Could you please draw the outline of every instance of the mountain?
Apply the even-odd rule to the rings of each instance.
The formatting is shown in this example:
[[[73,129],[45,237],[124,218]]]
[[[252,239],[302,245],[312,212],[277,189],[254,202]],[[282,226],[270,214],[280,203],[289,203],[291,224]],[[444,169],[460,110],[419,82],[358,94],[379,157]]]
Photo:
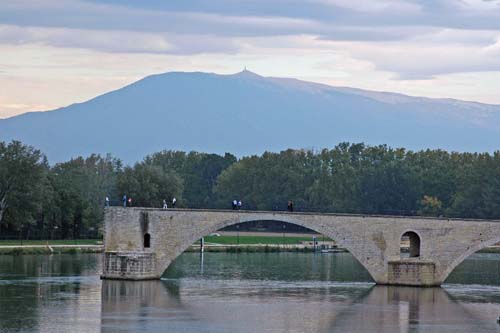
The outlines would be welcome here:
[[[335,87],[291,79],[262,77],[246,70],[231,76],[196,72],[192,73],[174,72],[149,76],[125,87],[102,95],[85,102],[45,112],[31,112],[0,121],[0,140],[7,141],[14,139],[33,145],[46,153],[51,162],[63,161],[75,156],[109,152],[129,163],[142,159],[146,154],[166,149],[223,153],[228,152],[243,155],[293,148],[329,148],[342,141],[382,144],[413,149],[439,148],[462,151],[492,151],[500,148],[500,105],[492,105],[448,99],[434,99],[340,87]]]

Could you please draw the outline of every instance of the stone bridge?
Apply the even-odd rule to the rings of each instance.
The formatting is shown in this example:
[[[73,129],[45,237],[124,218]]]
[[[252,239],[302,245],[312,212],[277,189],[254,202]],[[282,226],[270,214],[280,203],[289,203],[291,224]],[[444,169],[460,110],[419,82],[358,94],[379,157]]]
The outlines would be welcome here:
[[[102,278],[135,280],[158,279],[173,261],[191,245],[201,238],[226,226],[253,221],[277,221],[299,225],[313,230],[335,240],[339,246],[348,250],[368,271],[376,283],[394,285],[437,286],[443,282],[455,267],[471,254],[493,244],[500,242],[500,221],[475,220],[417,217],[384,216],[308,213],[172,209],[166,210],[143,208],[108,207],[105,212],[104,263]],[[403,235],[408,236],[410,240],[410,258],[400,258],[400,242]]]

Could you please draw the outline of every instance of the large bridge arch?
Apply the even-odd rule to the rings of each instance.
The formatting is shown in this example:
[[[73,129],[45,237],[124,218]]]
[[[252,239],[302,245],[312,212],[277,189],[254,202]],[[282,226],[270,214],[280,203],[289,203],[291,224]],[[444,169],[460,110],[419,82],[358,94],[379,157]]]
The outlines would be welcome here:
[[[443,271],[442,275],[440,276],[440,280],[444,282],[457,266],[461,264],[462,262],[475,253],[487,247],[500,243],[500,236],[495,236],[497,237],[487,240],[483,241],[478,244],[466,248],[464,252],[459,252],[451,262]]]
[[[338,231],[338,230],[319,225],[309,223],[300,219],[300,215],[296,216],[291,216],[279,215],[271,219],[257,219],[253,216],[246,216],[238,218],[234,217],[209,224],[194,233],[183,239],[181,243],[176,245],[174,251],[167,249],[172,246],[162,241],[162,234],[158,235],[158,244],[156,248],[160,253],[169,253],[162,257],[158,265],[158,272],[161,276],[165,272],[173,261],[184,252],[193,244],[200,239],[225,227],[245,223],[264,220],[297,225],[307,228],[335,240],[338,245],[350,252],[359,263],[367,270],[371,277],[375,280],[377,273],[370,271],[371,266],[366,266],[363,262],[364,258],[362,253],[345,240],[352,236]]]

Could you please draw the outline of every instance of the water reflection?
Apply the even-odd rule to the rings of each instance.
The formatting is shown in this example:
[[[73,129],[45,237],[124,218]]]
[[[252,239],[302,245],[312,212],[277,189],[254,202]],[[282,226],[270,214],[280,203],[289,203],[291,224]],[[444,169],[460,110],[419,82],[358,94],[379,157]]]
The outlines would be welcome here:
[[[266,289],[265,284],[253,283],[247,291],[235,289],[237,283],[219,284],[209,295],[202,290],[196,291],[188,283],[185,290],[180,290],[177,284],[170,281],[146,281],[142,282],[102,281],[102,332],[106,333],[127,331],[158,332],[164,330],[171,332],[201,331],[206,332],[361,332],[386,332],[390,333],[429,332],[443,333],[450,332],[500,332],[499,327],[491,316],[486,318],[456,301],[443,288],[418,288],[332,284],[316,286],[286,284]],[[231,292],[220,290],[228,287]]]
[[[417,332],[441,333],[452,332],[500,332],[499,326],[495,322],[495,317],[484,318],[471,311],[466,307],[452,298],[444,288],[419,288],[384,286],[374,286],[368,295],[340,314],[331,328],[343,332],[386,332],[390,333]]]
[[[267,286],[265,281],[248,284],[243,282],[218,281],[210,288],[211,292],[194,287],[199,284],[194,281],[184,283],[181,291],[176,281],[144,281],[140,282],[118,281],[103,281],[102,287],[101,332],[106,333],[129,331],[154,332],[166,331],[173,332],[286,332],[320,332],[330,327],[338,311],[352,304],[354,300],[369,292],[370,286],[341,285],[317,289],[311,285],[303,284],[290,284]]]
[[[128,329],[146,332],[155,332],[167,329],[171,332],[199,331],[206,332],[390,332],[455,332],[500,332],[494,313],[499,308],[497,304],[486,306],[480,309],[466,301],[469,296],[462,296],[461,302],[456,299],[457,289],[463,292],[464,286],[448,285],[452,295],[444,288],[418,288],[375,286],[361,273],[353,258],[338,256],[285,255],[281,254],[264,255],[260,254],[243,255],[211,254],[184,254],[167,272],[163,281],[135,282],[104,281],[103,285],[102,316],[102,332],[116,332]],[[367,282],[344,282],[357,273],[359,279]],[[500,288],[494,286],[499,294]]]
[[[177,320],[191,320],[189,311],[185,310],[180,300],[179,289],[174,286],[168,286],[165,282],[156,280],[148,281],[124,281],[102,280],[102,287],[101,316],[101,332],[121,332],[125,331],[144,332],[154,332],[161,331],[161,327],[168,327],[169,322],[173,317]]]
[[[99,312],[95,305],[100,303],[100,283],[97,275],[100,268],[100,256],[84,254],[76,254],[74,255],[60,255],[48,256],[44,255],[0,256],[0,332],[36,331],[43,332],[54,331],[55,327],[60,331],[96,332],[99,328]]]
[[[500,332],[495,320],[500,312],[500,286],[476,284],[482,281],[500,284],[500,255],[475,255],[455,271],[443,288],[409,288],[374,286],[366,272],[349,254],[331,255],[296,254],[222,254],[206,253],[202,256],[196,254],[183,254],[166,273],[163,281],[146,281],[138,282],[99,280],[102,256],[96,255],[43,256],[0,256],[0,332],[169,332],[380,332],[475,332]]]

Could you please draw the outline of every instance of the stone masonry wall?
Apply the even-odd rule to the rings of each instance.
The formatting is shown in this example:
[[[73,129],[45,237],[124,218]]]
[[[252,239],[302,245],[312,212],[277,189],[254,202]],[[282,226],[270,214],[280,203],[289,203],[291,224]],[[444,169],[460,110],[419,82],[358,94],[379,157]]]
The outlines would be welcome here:
[[[103,273],[102,277],[112,279],[142,280],[149,279],[154,279],[158,278],[156,271],[156,259],[154,253],[135,252],[105,252],[104,256]]]
[[[405,259],[407,260],[392,261],[388,263],[388,279],[387,284],[394,285],[421,286],[433,286],[438,285],[435,275],[435,264],[432,262],[427,262],[416,259]]]

